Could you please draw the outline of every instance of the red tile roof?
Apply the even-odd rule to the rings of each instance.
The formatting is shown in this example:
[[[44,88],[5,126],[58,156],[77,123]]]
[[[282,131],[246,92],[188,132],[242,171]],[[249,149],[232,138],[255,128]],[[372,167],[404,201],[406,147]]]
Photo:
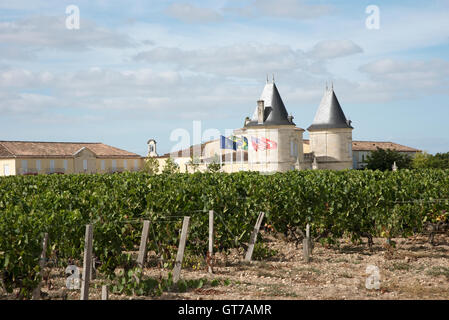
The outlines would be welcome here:
[[[0,158],[60,158],[73,157],[81,148],[86,148],[93,152],[98,158],[141,158],[140,155],[133,153],[101,143],[64,142],[45,142],[23,141],[0,141]]]
[[[378,149],[376,148],[384,149],[388,149],[401,152],[421,152],[421,150],[420,150],[406,146],[391,142],[386,142],[366,141],[353,141],[352,144],[352,150],[355,151],[374,151]]]
[[[376,151],[378,146],[381,149],[388,149],[401,152],[421,152],[422,150],[417,149],[406,146],[391,142],[368,141],[352,141],[352,150],[355,151]],[[306,144],[310,144],[310,140],[304,138],[303,143]]]

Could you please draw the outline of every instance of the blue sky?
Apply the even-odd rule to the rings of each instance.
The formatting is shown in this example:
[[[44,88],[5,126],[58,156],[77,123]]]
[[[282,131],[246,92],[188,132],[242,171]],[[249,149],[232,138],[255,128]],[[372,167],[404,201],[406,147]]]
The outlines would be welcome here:
[[[147,139],[157,139],[159,153],[169,152],[179,142],[170,140],[171,133],[180,128],[187,130],[193,136],[193,121],[201,121],[202,132],[214,128],[224,134],[226,129],[240,128],[246,116],[251,116],[264,86],[266,74],[273,75],[285,105],[298,127],[306,129],[312,122],[327,83],[333,82],[336,94],[347,117],[354,122],[353,140],[391,141],[431,152],[449,152],[449,1],[308,1],[304,0],[138,1],[62,1],[58,0],[0,1],[0,140],[67,141],[101,142],[145,155]],[[80,30],[66,29],[66,6],[74,4],[80,9]],[[380,29],[367,29],[365,22],[369,15],[365,11],[368,5],[376,5],[380,11]]]

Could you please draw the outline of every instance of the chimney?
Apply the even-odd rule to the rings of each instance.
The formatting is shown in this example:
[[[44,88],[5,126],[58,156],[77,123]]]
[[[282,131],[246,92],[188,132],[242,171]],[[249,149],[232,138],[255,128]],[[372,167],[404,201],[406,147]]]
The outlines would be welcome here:
[[[259,100],[257,101],[258,109],[258,124],[263,124],[264,120],[264,100]]]

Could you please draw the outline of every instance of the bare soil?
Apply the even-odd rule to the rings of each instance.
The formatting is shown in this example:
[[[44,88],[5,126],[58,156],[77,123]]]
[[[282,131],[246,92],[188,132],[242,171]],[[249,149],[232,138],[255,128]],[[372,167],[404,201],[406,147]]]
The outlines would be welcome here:
[[[309,263],[304,263],[302,246],[296,247],[294,243],[288,242],[282,237],[271,234],[262,234],[269,248],[275,251],[275,255],[260,261],[243,262],[244,250],[235,250],[228,254],[216,254],[214,263],[213,274],[208,274],[206,266],[196,270],[188,268],[182,270],[181,275],[182,279],[209,279],[208,284],[199,289],[189,289],[185,292],[165,292],[159,297],[132,296],[109,294],[109,299],[180,299],[199,300],[212,299],[216,300],[275,299],[295,299],[299,300],[314,299],[352,300],[375,299],[397,300],[402,299],[449,299],[449,236],[444,234],[436,235],[435,240],[437,245],[433,246],[428,241],[428,237],[419,235],[408,238],[396,238],[394,247],[386,245],[385,239],[375,238],[372,252],[366,244],[353,244],[347,239],[340,240],[339,246],[326,246],[316,243]],[[65,290],[65,277],[63,269],[52,268],[49,279],[42,287],[43,296],[49,299],[79,299],[79,290]],[[380,289],[367,289],[365,283],[368,276],[366,269],[368,265],[377,266],[380,272]],[[91,282],[89,299],[100,299],[102,279],[96,279]],[[169,270],[158,268],[144,268],[144,275],[154,277],[167,277]],[[14,295],[2,294],[0,299],[14,299]],[[211,286],[210,282],[215,279],[221,280],[218,286]]]

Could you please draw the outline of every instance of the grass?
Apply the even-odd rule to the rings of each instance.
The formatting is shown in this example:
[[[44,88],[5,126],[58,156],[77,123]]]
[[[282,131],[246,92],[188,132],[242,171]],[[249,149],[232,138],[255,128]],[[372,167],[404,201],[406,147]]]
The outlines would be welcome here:
[[[337,275],[340,277],[347,278],[354,278],[354,276],[346,272],[344,272]]]
[[[391,272],[392,271],[400,270],[407,271],[411,269],[411,266],[409,264],[401,262],[396,262],[398,263],[394,263],[388,268]]]
[[[293,271],[300,272],[312,272],[317,274],[318,275],[319,275],[323,273],[320,269],[315,268],[311,266],[312,267],[304,267],[294,268]]]
[[[271,284],[262,286],[268,289],[265,292],[265,294],[272,296],[292,297],[298,297],[298,296],[295,292],[287,291],[285,289],[283,285],[277,284]]]
[[[428,275],[435,277],[442,276],[442,275],[445,276],[449,281],[449,267],[435,266],[437,267],[433,267],[425,273]]]

